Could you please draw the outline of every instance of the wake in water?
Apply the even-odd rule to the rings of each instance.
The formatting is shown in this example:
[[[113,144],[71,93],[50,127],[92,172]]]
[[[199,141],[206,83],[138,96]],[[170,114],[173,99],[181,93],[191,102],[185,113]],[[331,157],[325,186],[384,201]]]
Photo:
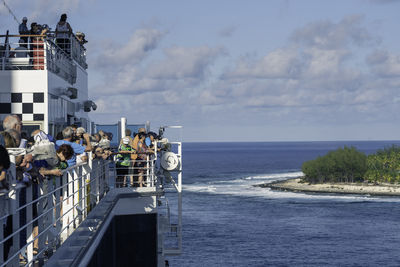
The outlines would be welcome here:
[[[214,181],[202,182],[196,182],[192,184],[187,184],[183,186],[184,191],[201,193],[216,194],[221,194],[245,197],[257,197],[271,199],[289,199],[306,200],[304,199],[313,200],[330,200],[353,201],[372,201],[395,202],[400,202],[400,198],[372,197],[361,195],[342,195],[312,194],[278,191],[274,191],[269,188],[263,188],[256,185],[294,178],[298,178],[304,175],[302,172],[287,172],[285,173],[274,173],[262,175],[256,175],[230,180],[218,180],[217,177]]]

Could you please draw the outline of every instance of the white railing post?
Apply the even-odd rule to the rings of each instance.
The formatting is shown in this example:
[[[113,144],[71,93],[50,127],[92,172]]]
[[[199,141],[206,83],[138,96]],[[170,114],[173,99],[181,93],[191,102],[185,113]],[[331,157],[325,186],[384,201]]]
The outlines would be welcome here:
[[[178,150],[179,164],[178,181],[179,194],[181,191],[182,193],[182,143],[178,143]]]
[[[16,210],[20,207],[19,202],[19,196],[17,192],[18,190],[15,189],[17,185],[16,174],[15,160],[15,156],[11,155],[10,156],[10,160],[12,163],[10,167],[12,176],[11,187],[14,189],[11,189],[9,193],[10,201],[10,213],[9,213],[12,217],[12,232],[11,234],[16,232],[19,228],[19,222],[20,224],[19,217],[19,211]],[[19,234],[16,234],[12,236],[13,244],[10,250],[9,251],[8,256],[9,258],[19,250],[20,243]],[[19,264],[19,260],[18,257],[14,257],[11,261],[11,265],[15,265]]]
[[[60,185],[63,185],[63,179],[66,175],[67,174],[63,174],[60,178],[55,178],[55,186],[56,190],[54,194],[55,198],[54,202],[55,208],[53,217],[56,230],[55,233],[60,234],[59,238],[57,235],[55,238],[56,245],[57,247],[60,243],[61,235],[61,231],[63,223],[62,212],[62,207],[63,203],[62,203],[61,199],[63,195],[63,190]]]
[[[41,235],[38,237],[38,251],[41,251],[45,246],[46,236],[47,235],[43,233],[46,228],[45,221],[45,216],[41,216],[47,211],[44,209],[47,198],[42,197],[47,194],[47,189],[44,181],[43,180],[40,184],[36,185],[38,188],[38,198],[41,198],[40,199],[37,203],[37,213],[39,218],[38,219],[38,233]]]
[[[11,155],[10,154],[10,159],[11,165],[7,173],[7,177],[6,178],[10,183],[11,187],[9,191],[4,193],[4,195],[0,196],[0,264],[4,264],[4,250],[5,244],[4,239],[6,234],[5,227],[7,223],[7,219],[10,214],[11,202],[10,198],[14,195],[16,194],[15,189],[15,176],[16,172],[15,167],[15,156]],[[7,254],[10,255],[10,253]]]
[[[46,70],[48,69],[47,58],[47,40],[45,39],[43,39],[43,58],[44,56],[43,61],[45,71]]]
[[[86,175],[85,170],[81,165],[80,168],[80,175],[79,180],[81,185],[79,191],[80,205],[77,205],[81,207],[81,215],[82,219],[81,221],[85,219],[86,217],[87,212],[86,199]]]
[[[82,175],[83,191],[84,198],[82,207],[83,209],[83,214],[84,218],[86,218],[89,210],[90,210],[90,197],[89,193],[91,192],[87,191],[90,189],[90,181],[88,178],[90,174],[90,170],[88,170],[88,165],[84,165],[86,166],[82,166]],[[88,155],[89,158],[92,155]]]
[[[62,241],[63,243],[68,236],[69,234],[69,223],[72,216],[71,217],[72,210],[70,210],[72,202],[72,199],[70,199],[70,196],[73,188],[72,183],[73,176],[70,171],[68,171],[65,176],[65,184],[63,181],[63,189],[62,210],[62,223],[62,227],[64,230],[62,235],[63,239]]]
[[[93,187],[93,191],[92,191],[95,196],[95,197],[94,201],[96,205],[99,201],[100,194],[99,187],[99,180],[98,178],[100,174],[99,165],[100,161],[98,160],[94,160],[93,163],[91,179]]]
[[[89,197],[89,201],[88,206],[89,204],[91,210],[94,206],[94,204],[92,204],[96,201],[97,197],[95,193],[95,188],[93,184],[93,180],[95,177],[93,174],[94,170],[93,163],[93,159],[92,154],[90,151],[88,158],[88,162],[87,167],[88,169],[87,176],[88,174],[87,178],[89,182],[88,184],[89,188],[89,193],[88,191]]]
[[[48,239],[48,246],[52,248],[55,244],[54,240],[55,238],[53,234],[53,230],[55,229],[54,220],[55,210],[53,198],[55,194],[56,193],[49,193],[54,191],[54,184],[56,177],[52,176],[50,176],[45,178],[47,182],[47,207],[46,211],[47,213],[45,219],[46,217],[46,222],[47,222],[45,226],[50,228],[48,229],[46,235]]]
[[[33,230],[33,225],[32,218],[33,220],[32,209],[32,204],[27,206],[25,210],[26,214],[26,223],[28,223],[27,227],[26,228],[26,239],[27,243],[32,242],[27,247],[26,253],[28,262],[32,260],[33,258],[33,250],[34,246],[33,239],[34,241]],[[33,195],[33,187],[31,186],[26,188],[26,203],[32,203]]]
[[[149,161],[150,157],[147,153],[146,160],[146,183],[147,187],[150,187],[151,186],[150,182],[149,169]]]
[[[97,177],[95,178],[98,185],[98,191],[99,195],[96,204],[100,201],[104,194],[104,185],[102,181],[105,174],[105,168],[103,159],[98,161],[98,166],[99,172],[97,173]]]
[[[80,203],[80,199],[79,189],[80,191],[79,184],[79,172],[77,172],[77,168],[72,169],[73,176],[72,191],[69,192],[69,195],[72,196],[72,204],[71,206],[72,210],[71,215],[72,217],[70,221],[71,223],[73,219],[72,230],[73,231],[79,223],[79,220],[78,211],[77,207]],[[72,232],[69,232],[68,236],[72,234]],[[77,222],[78,219],[78,224]]]

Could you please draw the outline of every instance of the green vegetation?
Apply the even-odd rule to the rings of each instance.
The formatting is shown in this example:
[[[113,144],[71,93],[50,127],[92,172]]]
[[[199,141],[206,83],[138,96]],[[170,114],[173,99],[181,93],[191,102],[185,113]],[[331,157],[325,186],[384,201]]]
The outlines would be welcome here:
[[[321,183],[328,182],[332,183],[345,182],[353,182],[362,181],[364,175],[367,170],[367,156],[353,147],[349,148],[345,147],[330,152],[326,155],[310,161],[303,163],[302,170],[305,175],[304,180],[311,183]]]
[[[367,159],[367,163],[368,169],[365,175],[365,179],[371,182],[375,182],[400,183],[400,147],[392,146],[392,147],[377,151],[376,154],[369,155]]]
[[[348,183],[367,181],[377,183],[381,182],[392,183],[400,183],[400,147],[394,146],[380,150],[373,154],[367,156],[353,147],[349,148],[349,147],[340,148],[316,159],[303,163],[302,170],[305,175],[303,180],[310,183],[323,183],[327,182],[332,183],[339,183],[343,182]]]

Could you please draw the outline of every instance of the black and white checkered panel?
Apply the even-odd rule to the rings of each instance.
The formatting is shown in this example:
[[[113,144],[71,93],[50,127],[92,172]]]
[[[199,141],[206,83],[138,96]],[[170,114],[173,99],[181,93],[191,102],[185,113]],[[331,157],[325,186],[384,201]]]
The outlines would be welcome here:
[[[22,121],[43,121],[46,108],[44,101],[44,93],[0,93],[0,120],[3,120],[7,115],[11,114],[15,114],[19,116]]]

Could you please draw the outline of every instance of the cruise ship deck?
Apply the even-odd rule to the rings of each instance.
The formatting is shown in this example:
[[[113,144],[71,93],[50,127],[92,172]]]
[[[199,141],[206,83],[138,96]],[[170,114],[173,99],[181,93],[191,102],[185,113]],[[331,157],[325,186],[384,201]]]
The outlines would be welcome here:
[[[161,138],[153,143],[158,152],[147,156],[141,171],[145,178],[145,187],[129,187],[117,179],[115,157],[107,160],[99,159],[92,159],[92,152],[88,153],[88,161],[65,169],[61,177],[47,176],[42,180],[31,183],[23,183],[16,175],[16,157],[32,153],[24,148],[7,149],[12,163],[6,175],[11,189],[0,192],[0,241],[0,266],[119,266],[127,264],[141,266],[165,266],[165,256],[179,254],[181,250],[182,174],[182,142],[172,142]],[[96,110],[97,106],[89,97],[86,49],[78,37],[72,34],[68,41],[68,46],[60,46],[55,32],[48,31],[38,35],[0,35],[5,41],[0,50],[0,122],[7,116],[11,114],[18,116],[22,123],[22,129],[29,137],[33,131],[40,129],[53,137],[67,126],[74,124],[85,129],[90,134],[102,129],[105,125],[96,124],[89,118],[89,112]],[[116,124],[107,126],[115,129],[114,137],[117,142],[124,137],[125,129],[130,126],[124,117]],[[150,131],[150,123],[143,123],[139,125]],[[162,126],[160,130],[161,134],[169,126]],[[136,172],[132,170],[128,176]]]
[[[35,185],[25,185],[17,181],[15,175],[15,164],[11,172],[11,190],[0,195],[1,221],[12,220],[12,228],[8,234],[6,228],[0,228],[0,266],[155,266],[165,266],[165,256],[179,254],[181,250],[181,222],[182,202],[181,197],[182,187],[181,142],[169,142],[157,146],[166,149],[157,154],[148,155],[145,164],[145,187],[126,187],[126,185],[116,183],[116,166],[114,160],[91,159],[85,163],[66,169],[61,177],[49,177]],[[19,153],[25,153],[20,149],[10,150],[12,162]],[[34,190],[38,190],[36,198]]]

